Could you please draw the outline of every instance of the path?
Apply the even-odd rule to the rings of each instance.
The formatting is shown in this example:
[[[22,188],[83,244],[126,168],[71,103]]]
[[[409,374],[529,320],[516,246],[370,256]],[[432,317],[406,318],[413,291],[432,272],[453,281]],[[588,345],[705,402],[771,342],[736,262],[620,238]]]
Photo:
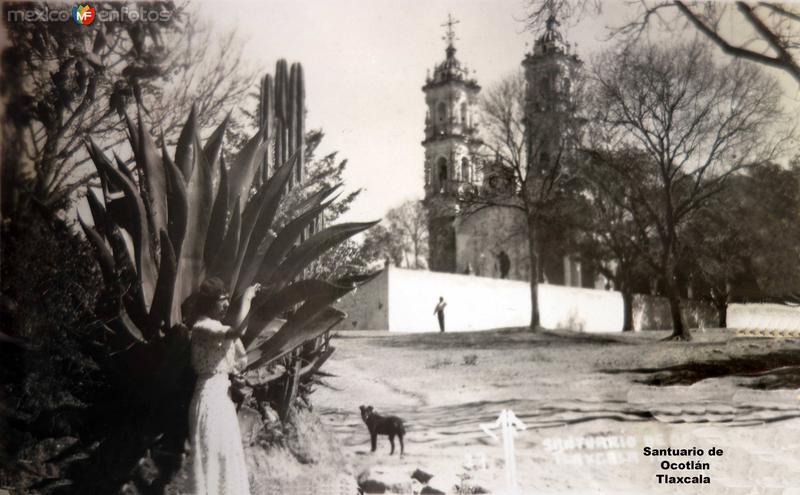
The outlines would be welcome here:
[[[336,340],[337,352],[324,370],[337,376],[326,380],[338,390],[321,389],[313,396],[326,424],[334,431],[357,467],[409,473],[417,467],[436,474],[432,486],[451,489],[471,459],[487,458],[488,468],[471,472],[475,482],[499,491],[502,485],[502,452],[480,429],[479,423],[492,423],[501,409],[510,408],[529,427],[516,438],[522,489],[548,489],[558,493],[582,488],[607,489],[614,484],[616,493],[658,490],[653,481],[658,466],[640,454],[643,445],[680,447],[716,443],[730,453],[712,467],[713,483],[691,493],[719,493],[722,484],[745,486],[763,472],[751,472],[749,465],[780,473],[776,483],[800,481],[800,474],[780,455],[766,463],[761,454],[756,461],[753,452],[774,452],[787,446],[800,447],[800,409],[796,391],[754,391],[737,385],[743,378],[704,380],[688,387],[655,387],[633,382],[637,375],[600,373],[599,369],[633,368],[642,364],[664,366],[687,358],[772,350],[774,343],[730,342],[724,334],[689,345],[656,343],[655,335],[629,338],[554,335],[533,337],[508,331],[492,337],[472,334],[433,336],[346,335]],[[371,404],[381,413],[400,415],[408,424],[405,458],[388,457],[388,439],[381,437],[376,454],[369,454],[369,437],[358,411],[359,404]],[[476,355],[474,366],[464,364]]]

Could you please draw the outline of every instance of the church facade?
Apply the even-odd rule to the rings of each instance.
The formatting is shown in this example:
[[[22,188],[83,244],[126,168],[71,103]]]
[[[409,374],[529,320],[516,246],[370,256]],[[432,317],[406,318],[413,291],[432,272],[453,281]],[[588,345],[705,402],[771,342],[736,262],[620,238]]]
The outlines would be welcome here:
[[[509,190],[514,182],[512,171],[487,156],[481,136],[479,100],[481,87],[457,57],[454,44],[453,19],[448,19],[445,59],[435,66],[422,88],[427,106],[424,146],[424,202],[428,211],[429,245],[429,268],[433,271],[529,281],[530,263],[526,217],[523,211],[514,207],[492,206],[466,209],[459,199],[472,191],[501,198],[497,203],[512,204],[518,200]],[[571,91],[571,84],[581,63],[557,29],[558,23],[551,17],[546,28],[522,62],[526,81],[525,104],[525,143],[527,156],[545,162],[552,159],[558,152],[560,127]],[[594,280],[564,248],[557,229],[541,235],[539,281],[563,285],[593,287]]]

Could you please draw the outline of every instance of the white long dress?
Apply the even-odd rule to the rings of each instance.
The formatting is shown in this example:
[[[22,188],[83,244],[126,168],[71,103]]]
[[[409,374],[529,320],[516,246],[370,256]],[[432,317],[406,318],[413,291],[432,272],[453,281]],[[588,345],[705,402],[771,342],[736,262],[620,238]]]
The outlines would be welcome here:
[[[190,407],[189,421],[192,463],[192,495],[250,495],[246,464],[237,415],[234,404],[229,396],[230,381],[228,373],[240,370],[247,362],[240,339],[225,339],[223,334],[231,328],[216,320],[204,317],[193,325],[191,341],[191,355],[192,365],[198,377]]]

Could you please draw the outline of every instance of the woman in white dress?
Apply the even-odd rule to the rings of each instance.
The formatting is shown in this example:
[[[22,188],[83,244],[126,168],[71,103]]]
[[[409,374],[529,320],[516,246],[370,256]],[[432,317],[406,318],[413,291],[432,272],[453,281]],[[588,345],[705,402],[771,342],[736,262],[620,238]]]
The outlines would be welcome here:
[[[229,393],[230,382],[228,374],[241,371],[246,364],[246,356],[238,328],[249,310],[259,285],[248,288],[243,297],[241,309],[233,327],[221,323],[229,307],[229,297],[222,281],[216,277],[204,281],[195,297],[194,306],[195,321],[191,333],[191,364],[198,377],[190,407],[189,419],[192,467],[192,495],[250,495],[249,483],[237,414]]]

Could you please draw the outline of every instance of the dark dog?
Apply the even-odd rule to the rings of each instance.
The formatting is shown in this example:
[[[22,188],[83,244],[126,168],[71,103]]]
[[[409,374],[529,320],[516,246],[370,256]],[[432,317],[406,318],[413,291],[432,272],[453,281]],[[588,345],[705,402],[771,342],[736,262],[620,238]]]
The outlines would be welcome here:
[[[400,455],[404,454],[404,445],[403,438],[405,434],[405,430],[403,422],[399,417],[393,416],[382,416],[374,412],[373,407],[361,405],[360,408],[362,418],[368,428],[371,438],[371,451],[375,452],[377,444],[377,436],[380,434],[389,436],[391,447],[390,456],[394,453],[395,446],[394,441],[395,436],[399,437],[400,447]]]

